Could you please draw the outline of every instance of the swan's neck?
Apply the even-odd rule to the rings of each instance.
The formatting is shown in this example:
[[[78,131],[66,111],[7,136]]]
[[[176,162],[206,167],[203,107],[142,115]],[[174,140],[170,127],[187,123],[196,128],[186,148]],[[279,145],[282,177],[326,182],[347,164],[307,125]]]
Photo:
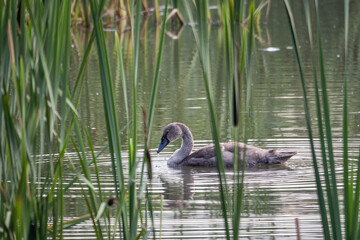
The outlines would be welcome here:
[[[192,150],[193,146],[193,138],[191,133],[189,129],[185,126],[181,126],[183,134],[182,137],[182,143],[181,148],[175,151],[173,155],[169,158],[168,163],[168,164],[170,167],[174,167],[179,166],[179,165],[182,161],[184,159],[188,156],[189,156]]]

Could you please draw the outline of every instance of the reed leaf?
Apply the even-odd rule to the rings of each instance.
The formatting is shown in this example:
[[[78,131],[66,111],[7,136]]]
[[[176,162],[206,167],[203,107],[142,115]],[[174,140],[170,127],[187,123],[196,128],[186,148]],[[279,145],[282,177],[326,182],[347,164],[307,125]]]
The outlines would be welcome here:
[[[319,54],[320,74],[320,79],[322,94],[322,99],[324,114],[325,128],[327,147],[327,152],[329,157],[329,161],[331,180],[332,195],[331,197],[333,201],[333,207],[329,210],[332,217],[333,235],[335,239],[342,239],[341,229],[340,216],[338,195],[337,188],[336,176],[335,167],[335,162],[333,150],[331,127],[330,118],[330,113],[328,97],[327,92],[327,87],[325,73],[323,54],[321,40],[321,35],[320,31],[317,31],[317,37]],[[316,0],[315,4],[317,28],[320,29],[320,23],[318,5],[318,1]]]
[[[110,70],[110,66],[106,46],[103,27],[100,20],[101,20],[100,16],[99,7],[97,1],[92,0],[90,2],[92,17],[94,23],[95,37],[98,52],[101,76],[101,80],[103,93],[103,97],[106,120],[107,131],[109,139],[109,145],[111,156],[113,175],[115,184],[116,198],[123,202],[125,195],[125,185],[122,167],[121,150],[121,145],[120,141],[118,123],[112,87],[112,80]],[[126,207],[122,212],[123,232],[124,238],[128,239],[130,236],[130,230],[128,224]]]
[[[343,143],[343,169],[344,177],[343,175],[344,189],[344,206],[345,228],[345,235],[346,239],[350,239],[351,234],[353,226],[352,224],[350,211],[351,210],[352,195],[349,193],[353,191],[352,183],[350,186],[349,183],[349,163],[348,150],[349,152],[348,145],[348,112],[347,101],[348,103],[347,96],[347,70],[348,46],[349,12],[349,0],[344,0],[344,13],[345,19],[344,23],[345,33],[345,45],[344,43],[345,51],[345,61],[344,80],[343,93],[344,91],[343,102],[343,127],[342,131],[343,135],[342,137]]]
[[[229,93],[229,106],[232,106],[233,125],[237,127],[239,120],[239,114],[240,110],[239,103],[239,97],[240,93],[239,90],[238,75],[236,70],[237,66],[237,61],[236,49],[236,43],[234,29],[234,18],[232,13],[233,9],[231,6],[230,1],[223,1],[222,4],[222,21],[224,25],[225,35],[225,46],[227,75],[227,79],[228,93],[233,92],[231,97]]]
[[[315,98],[317,117],[324,171],[325,189],[327,195],[328,211],[326,208],[326,203],[322,194],[323,191],[320,180],[320,176],[313,147],[313,138],[310,132],[310,124],[308,123],[309,136],[311,143],[316,182],[321,215],[325,239],[343,239],[340,217],[340,203],[338,197],[338,191],[336,177],[332,135],[331,130],[329,103],[327,93],[326,77],[324,65],[323,52],[320,29],[320,23],[318,1],[315,1],[315,12],[317,31],[318,56],[320,71],[320,87],[317,82],[317,75],[315,55],[312,55],[312,64],[313,66]],[[350,169],[348,151],[348,135],[347,80],[348,37],[349,19],[349,2],[345,0],[345,38],[345,66],[343,94],[343,127],[342,131],[343,137],[343,166],[344,196],[343,200],[344,208],[344,226],[346,239],[356,239],[359,235],[358,213],[359,211],[359,192],[360,188],[359,177],[359,171],[358,170],[355,183],[355,176],[354,167]],[[303,78],[300,59],[297,47],[297,43],[294,24],[288,2],[284,0],[292,33],[295,49],[301,80],[301,82]],[[306,20],[308,28],[311,49],[314,49],[309,2],[304,0],[304,5]],[[331,235],[328,222],[328,217],[330,217],[331,226]],[[308,118],[309,113],[306,109],[306,117]],[[304,101],[306,101],[306,96],[304,93]]]
[[[150,155],[148,147],[150,143],[153,118],[155,110],[156,99],[158,90],[160,70],[161,63],[162,59],[165,34],[167,15],[168,4],[168,0],[165,0],[165,8],[162,21],[161,29],[160,38],[158,46],[154,76],[152,88],[150,104],[149,111],[149,117],[147,121],[146,116],[145,108],[143,108],[144,114],[145,143],[144,150],[144,160],[147,164],[148,178],[151,179],[152,177],[152,169]],[[154,220],[152,203],[151,196],[149,193],[148,187],[146,184],[146,196],[149,209],[150,216],[152,223],[152,227],[154,224]],[[156,239],[155,231],[154,226],[153,228],[153,238]],[[143,179],[139,182],[143,183]],[[144,162],[143,164],[143,170],[144,168]]]
[[[316,157],[314,141],[312,130],[311,120],[306,87],[304,75],[303,73],[301,60],[298,48],[298,42],[296,33],[295,24],[290,6],[288,0],[283,0],[286,11],[292,39],[294,47],[301,84],[302,88],[304,104],[305,115],[312,156],[314,172],[315,172],[315,180],[317,188],[317,192],[320,211],[322,221],[323,231],[325,239],[330,239],[330,234],[328,222],[327,213],[320,176],[320,174]],[[321,116],[320,109],[320,103],[321,102],[317,101],[317,108],[318,116]],[[308,8],[304,8],[306,9],[307,16],[309,16],[309,12]],[[310,23],[309,17],[307,17],[307,22]],[[309,28],[309,36],[312,36]],[[315,80],[315,86],[317,86],[316,77]],[[310,37],[311,42],[312,44],[312,37]],[[319,125],[319,130],[322,129]],[[314,75],[316,76],[315,70]],[[318,97],[318,93],[316,96]]]
[[[140,23],[141,21],[141,1],[131,1],[131,21],[132,27],[133,53],[132,91],[132,127],[132,134],[131,136],[132,140],[129,146],[129,208],[130,238],[133,239],[136,237],[137,228],[138,212],[138,208],[136,196],[136,182],[135,184],[136,174],[130,173],[136,169],[137,135],[137,85],[139,54]],[[134,12],[133,6],[136,7]]]
[[[320,142],[322,160],[324,171],[325,187],[329,208],[333,208],[332,190],[330,187],[330,178],[327,157],[326,150],[323,127],[323,121],[321,104],[320,93],[320,89],[318,85],[316,63],[315,58],[315,54],[312,54],[312,60],[313,74],[314,82],[315,98],[317,118],[318,127]],[[306,18],[308,29],[310,44],[311,49],[314,49],[313,41],[313,37],[309,4],[307,0],[303,0],[304,5]],[[326,227],[325,231],[329,231],[328,226],[327,218],[325,223],[323,220],[323,226],[327,226]],[[314,163],[315,175],[317,176],[318,169],[317,164]],[[321,212],[323,214],[325,207],[320,204]],[[329,232],[325,232],[324,235],[325,237],[331,234]],[[321,201],[322,196],[319,196],[319,203],[323,201]],[[324,218],[324,216],[321,217]]]
[[[133,49],[133,62],[132,85],[133,83],[132,90],[133,93],[132,98],[132,107],[133,105],[132,114],[133,127],[132,132],[132,144],[133,148],[131,153],[130,151],[130,166],[129,171],[131,169],[133,164],[135,164],[136,159],[137,139],[137,84],[138,72],[139,52],[139,48],[140,28],[141,16],[140,18],[141,12],[141,1],[132,1],[132,6],[136,5],[136,12],[132,11],[131,16],[133,43],[134,48]],[[136,15],[136,20],[134,19]]]
[[[162,60],[164,44],[165,36],[166,22],[167,16],[168,0],[165,0],[165,3],[163,16],[162,20],[160,37],[159,42],[156,60],[154,75],[152,87],[150,105],[149,109],[148,126],[148,140],[147,144],[149,144],[151,137],[153,119],[155,111],[156,101],[158,89],[159,82],[160,70]]]
[[[345,239],[358,239],[360,234],[359,217],[360,187],[360,153],[358,159],[356,179],[355,177],[354,162],[352,162],[352,168],[353,169],[349,170],[349,158],[348,154],[349,150],[348,145],[348,100],[347,90],[348,78],[348,62],[349,22],[349,9],[350,1],[346,0],[344,2],[344,17],[345,15],[344,23],[345,35],[344,37],[345,57],[344,79],[343,94],[344,92],[343,107],[343,170],[344,174],[343,178],[344,184],[344,204],[345,226]]]
[[[242,99],[246,99],[245,103],[247,108],[250,112],[251,81],[252,57],[253,52],[254,36],[254,25],[255,3],[254,1],[251,1],[249,7],[249,16],[250,20],[246,28],[244,27],[243,31],[241,49],[240,59],[241,63],[237,63],[234,68],[235,76],[234,80],[239,82],[237,87],[238,89],[237,91],[239,96],[236,96],[239,102],[239,113],[240,111],[240,102],[241,98],[240,94],[241,84],[241,79],[246,80],[246,87],[247,91],[246,96]],[[238,164],[234,170],[236,178],[236,191],[234,195],[234,200],[235,204],[233,222],[233,233],[234,239],[238,239],[239,235],[240,221],[242,208],[243,198],[244,185],[245,169],[246,168],[245,161],[242,161],[242,165]],[[244,142],[247,143],[247,132],[246,123],[242,127],[244,134]],[[246,148],[243,154],[242,159],[246,159]],[[235,153],[235,158],[239,159],[242,158]],[[234,56],[234,61],[237,62],[236,60],[240,56]],[[237,143],[238,140],[237,134],[234,138]],[[248,55],[245,61],[245,53]],[[247,34],[246,29],[250,29]],[[234,162],[237,162],[236,159],[234,159]],[[240,173],[240,168],[241,170],[241,176]]]
[[[129,109],[128,105],[127,86],[126,81],[125,70],[123,60],[122,53],[120,45],[120,41],[119,38],[118,33],[115,33],[115,45],[118,58],[118,62],[119,72],[120,76],[119,77],[121,80],[123,90],[124,102],[125,107],[126,117],[127,122],[129,122]]]
[[[224,218],[225,230],[227,239],[230,239],[230,234],[228,218],[227,211],[227,187],[226,182],[224,161],[223,161],[221,152],[220,143],[220,139],[219,137],[215,110],[213,102],[212,92],[211,87],[211,83],[209,49],[208,17],[207,19],[208,14],[207,9],[208,9],[208,5],[207,1],[195,1],[195,5],[197,10],[196,15],[199,23],[197,32],[193,25],[192,27],[197,44],[200,54],[200,61],[202,68],[203,72],[203,76],[207,99],[209,111],[211,122],[212,133],[215,144],[215,148],[217,163],[217,168],[219,176],[219,183],[222,213]],[[193,19],[190,8],[187,2],[185,0],[184,5],[189,17],[190,21]]]
[[[121,167],[122,166],[120,148],[120,139],[118,135],[118,128],[114,99],[112,88],[112,84],[110,71],[109,60],[107,55],[106,46],[102,24],[99,24],[98,11],[99,7],[96,1],[90,1],[92,15],[94,23],[95,35],[99,57],[99,61],[101,73],[101,77],[103,89],[103,94],[106,119],[110,145],[110,149],[112,160],[113,167],[118,166],[116,174],[118,178],[119,184],[120,186],[124,186],[124,179]],[[116,191],[117,195],[119,194],[118,188]]]
[[[2,94],[0,104],[5,108],[0,110],[1,118],[11,122],[5,141],[9,141],[9,136],[14,136],[13,141],[7,143],[5,150],[2,143],[0,153],[4,150],[6,155],[1,160],[1,168],[10,170],[9,166],[15,167],[14,172],[6,173],[7,183],[10,179],[11,184],[7,184],[9,197],[5,202],[1,201],[1,212],[6,203],[10,210],[14,210],[11,220],[14,228],[20,221],[22,228],[8,229],[8,236],[14,234],[19,238],[35,238],[42,239],[48,237],[46,227],[48,223],[49,211],[53,212],[53,221],[57,223],[64,216],[64,208],[62,182],[63,173],[61,168],[63,157],[55,158],[53,154],[63,143],[62,130],[64,134],[65,125],[60,124],[60,132],[54,123],[66,123],[65,113],[62,119],[55,106],[60,102],[62,114],[70,105],[64,90],[67,85],[68,73],[61,68],[68,68],[70,43],[69,39],[70,29],[70,2],[54,3],[58,5],[44,4],[40,1],[33,2],[25,1],[11,1],[6,3],[1,10],[2,21],[0,25],[3,27],[7,26],[7,35],[2,35],[1,40],[9,49],[8,54],[11,58],[11,64],[1,64],[1,75],[7,78],[1,78]],[[44,163],[45,142],[47,142],[50,159],[50,169],[44,177],[41,167]],[[52,34],[44,30],[44,25],[53,27],[59,31]],[[62,235],[61,225],[53,236]],[[16,197],[19,189],[25,194],[20,198]],[[48,191],[44,189],[55,185],[59,186],[58,191],[51,187]],[[10,117],[6,118],[8,106]],[[25,22],[25,8],[28,18]],[[3,164],[3,159],[8,159],[7,163]],[[15,93],[8,97],[6,96],[11,92]],[[7,54],[1,54],[2,59]],[[6,125],[0,124],[2,129]],[[3,184],[4,177],[0,177]],[[17,150],[16,154],[11,152]],[[8,36],[5,40],[3,36]],[[62,48],[66,50],[61,52]],[[60,36],[61,40],[56,37]]]
[[[359,172],[360,166],[360,153],[357,160],[357,167],[356,182],[355,186],[353,185],[355,187],[353,203],[351,211],[349,212],[351,217],[350,217],[349,221],[351,221],[351,229],[349,229],[350,233],[351,234],[349,239],[358,239],[360,236],[360,229],[359,218],[360,198],[360,170]]]

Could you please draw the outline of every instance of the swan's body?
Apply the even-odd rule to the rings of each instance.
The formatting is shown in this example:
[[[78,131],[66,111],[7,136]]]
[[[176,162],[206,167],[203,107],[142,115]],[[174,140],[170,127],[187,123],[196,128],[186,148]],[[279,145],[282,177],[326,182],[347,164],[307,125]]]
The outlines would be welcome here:
[[[193,138],[191,132],[187,126],[181,123],[176,123],[171,123],[164,127],[160,145],[158,149],[158,153],[163,149],[171,142],[176,140],[182,137],[182,144],[180,149],[176,150],[172,156],[168,160],[168,165],[171,167],[186,166],[193,166],[216,167],[216,159],[215,146],[211,144],[191,153],[193,146]],[[267,164],[281,164],[283,163],[296,154],[296,152],[281,152],[274,150],[266,150],[241,143],[230,142],[228,143],[221,143],[220,145],[224,162],[226,167],[232,167],[235,152],[237,147],[238,151],[237,157],[238,155],[241,161],[243,158],[245,148],[245,162],[247,167],[252,167]]]

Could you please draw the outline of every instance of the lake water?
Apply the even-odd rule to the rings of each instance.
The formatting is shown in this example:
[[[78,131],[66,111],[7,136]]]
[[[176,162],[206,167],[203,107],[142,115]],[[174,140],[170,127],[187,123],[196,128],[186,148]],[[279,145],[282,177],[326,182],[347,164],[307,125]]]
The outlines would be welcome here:
[[[299,152],[284,165],[276,165],[246,170],[244,208],[241,220],[240,236],[249,239],[296,239],[295,218],[299,219],[302,239],[323,239],[313,170],[304,112],[301,86],[287,20],[281,1],[272,1],[270,13],[266,23],[263,15],[257,28],[253,71],[249,96],[251,112],[250,118],[247,109],[242,110],[242,119],[249,144],[268,149],[273,148]],[[195,150],[212,142],[211,128],[199,56],[191,27],[186,25],[176,40],[166,35],[151,145],[151,151],[153,163],[153,180],[149,186],[154,198],[155,226],[158,232],[161,224],[161,239],[188,239],[225,238],[216,170],[205,168],[190,168],[174,169],[167,167],[166,160],[180,146],[181,141],[170,144],[161,154],[156,153],[163,127],[172,121],[182,122],[189,126],[195,139]],[[341,148],[342,92],[344,69],[344,27],[343,4],[340,0],[320,4],[322,34],[328,91],[331,109],[337,172],[342,172]],[[94,47],[86,71],[86,78],[79,113],[91,136],[96,150],[100,151],[107,143],[107,138],[99,68]],[[211,27],[210,47],[211,51],[211,73],[221,141],[225,142],[232,139],[232,122],[227,101],[223,27],[215,22]],[[349,110],[350,156],[357,156],[360,143],[360,87],[358,62],[359,58],[359,28],[351,28],[349,48]],[[142,31],[138,85],[138,103],[149,106],[155,60],[156,30],[149,20],[148,27]],[[300,1],[294,4],[295,16],[300,43],[300,47],[309,94],[309,100],[314,124],[316,119],[314,99],[311,58],[305,21]],[[114,32],[109,30],[107,37],[112,66],[115,96],[119,113],[120,129],[126,124],[122,87],[117,72],[117,58],[114,49]],[[66,199],[66,215],[68,219],[88,213],[79,185],[74,185]],[[102,186],[108,197],[112,197],[114,193],[110,156],[103,153],[99,158]],[[74,29],[74,43],[71,72],[75,77],[87,38],[86,33],[80,29]],[[96,238],[90,220],[65,231],[65,237],[69,239]],[[130,77],[131,48],[130,31],[121,34],[125,64]],[[142,113],[139,105],[139,150],[143,145]],[[353,3],[349,19],[358,19],[359,3]],[[162,218],[160,222],[160,205],[159,195],[164,195]],[[227,176],[230,186],[233,172],[229,169]],[[124,144],[124,159],[126,164],[127,148]],[[121,143],[126,144],[124,135]]]

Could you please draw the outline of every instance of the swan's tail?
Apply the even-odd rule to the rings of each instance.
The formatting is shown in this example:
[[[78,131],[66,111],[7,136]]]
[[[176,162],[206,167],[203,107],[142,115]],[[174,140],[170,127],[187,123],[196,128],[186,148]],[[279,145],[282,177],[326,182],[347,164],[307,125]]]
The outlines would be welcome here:
[[[266,154],[268,161],[269,164],[281,164],[285,162],[293,156],[297,154],[297,152],[282,152],[275,150],[269,150],[267,154]]]

